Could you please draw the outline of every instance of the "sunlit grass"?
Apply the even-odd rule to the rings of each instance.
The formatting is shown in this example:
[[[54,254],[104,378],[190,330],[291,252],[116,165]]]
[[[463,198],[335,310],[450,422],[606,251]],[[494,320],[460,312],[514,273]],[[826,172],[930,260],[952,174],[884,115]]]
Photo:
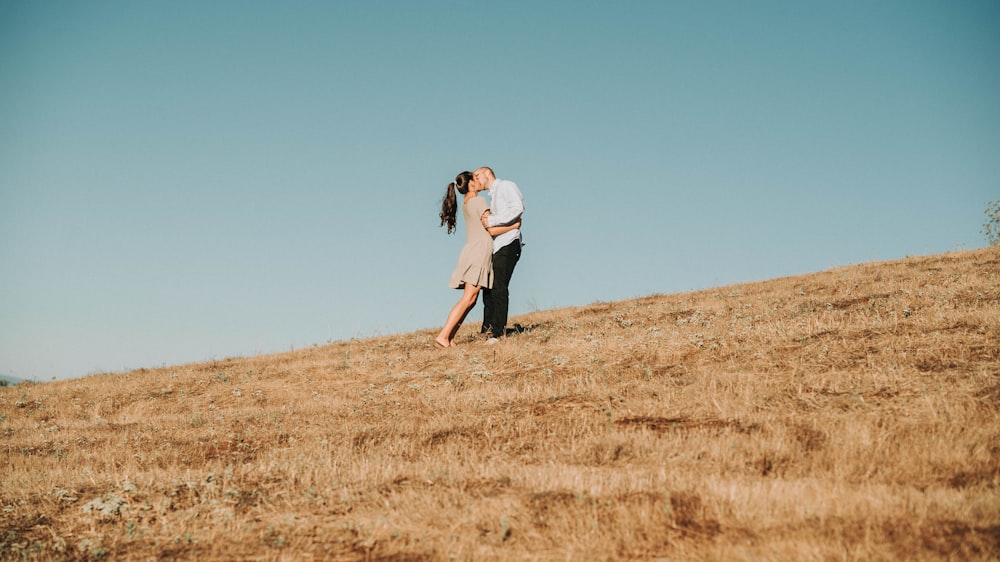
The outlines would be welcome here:
[[[534,313],[511,319],[526,330],[492,347],[474,341],[478,326],[464,326],[455,349],[434,349],[434,328],[412,334],[350,341],[281,354],[0,388],[0,556],[6,559],[408,559],[924,560],[993,560],[1000,554],[1000,255],[995,248],[833,269],[820,273],[695,292]]]

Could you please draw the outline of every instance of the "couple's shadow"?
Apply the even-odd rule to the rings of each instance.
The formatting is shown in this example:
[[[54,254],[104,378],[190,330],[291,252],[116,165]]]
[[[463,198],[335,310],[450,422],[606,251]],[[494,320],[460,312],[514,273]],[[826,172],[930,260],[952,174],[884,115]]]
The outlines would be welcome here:
[[[505,336],[509,336],[514,335],[532,332],[537,329],[544,326],[544,324],[531,324],[526,326],[516,323],[511,327],[505,328]]]
[[[516,335],[529,333],[541,328],[543,328],[551,324],[541,323],[525,325],[516,323],[512,326],[505,329],[504,337],[516,336]],[[467,341],[471,343],[481,339],[481,338],[488,337],[488,333],[480,333],[477,335],[469,335]]]

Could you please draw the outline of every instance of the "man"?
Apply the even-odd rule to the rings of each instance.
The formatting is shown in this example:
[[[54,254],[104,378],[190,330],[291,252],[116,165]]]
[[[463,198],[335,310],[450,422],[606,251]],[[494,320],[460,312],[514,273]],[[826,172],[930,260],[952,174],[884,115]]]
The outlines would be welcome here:
[[[516,265],[520,258],[522,243],[520,229],[515,229],[496,237],[493,242],[493,286],[489,289],[483,288],[484,321],[481,333],[489,334],[488,344],[496,343],[496,338],[504,336],[508,317],[509,299],[509,283]],[[492,169],[488,167],[481,167],[474,172],[474,178],[488,190],[491,202],[490,212],[482,217],[483,226],[487,228],[512,224],[519,220],[524,211],[523,197],[517,185],[513,182],[496,178]]]

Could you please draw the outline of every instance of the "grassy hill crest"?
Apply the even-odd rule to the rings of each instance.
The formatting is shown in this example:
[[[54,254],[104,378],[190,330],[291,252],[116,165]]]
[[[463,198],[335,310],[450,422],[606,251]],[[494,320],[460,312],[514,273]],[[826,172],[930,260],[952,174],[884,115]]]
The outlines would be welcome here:
[[[464,326],[457,349],[435,350],[432,330],[345,342],[284,353],[0,388],[0,457],[5,468],[0,481],[0,559],[508,560],[513,559],[841,560],[994,560],[1000,550],[1000,250],[984,249],[852,266],[761,282],[533,313],[511,319],[526,329],[492,347],[474,341],[475,324]]]

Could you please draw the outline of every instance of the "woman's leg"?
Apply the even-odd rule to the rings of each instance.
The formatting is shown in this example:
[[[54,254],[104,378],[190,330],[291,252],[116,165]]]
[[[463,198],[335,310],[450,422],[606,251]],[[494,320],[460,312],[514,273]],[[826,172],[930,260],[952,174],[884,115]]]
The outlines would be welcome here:
[[[472,303],[464,312],[459,320],[453,328],[448,338],[452,346],[454,345],[454,339],[468,314],[476,304],[476,296],[472,302]]]
[[[452,341],[462,322],[468,313],[474,306],[477,300],[480,287],[466,282],[463,293],[458,302],[454,305],[449,314],[446,323],[439,334],[435,339],[436,344],[442,347],[448,347],[453,345]]]

